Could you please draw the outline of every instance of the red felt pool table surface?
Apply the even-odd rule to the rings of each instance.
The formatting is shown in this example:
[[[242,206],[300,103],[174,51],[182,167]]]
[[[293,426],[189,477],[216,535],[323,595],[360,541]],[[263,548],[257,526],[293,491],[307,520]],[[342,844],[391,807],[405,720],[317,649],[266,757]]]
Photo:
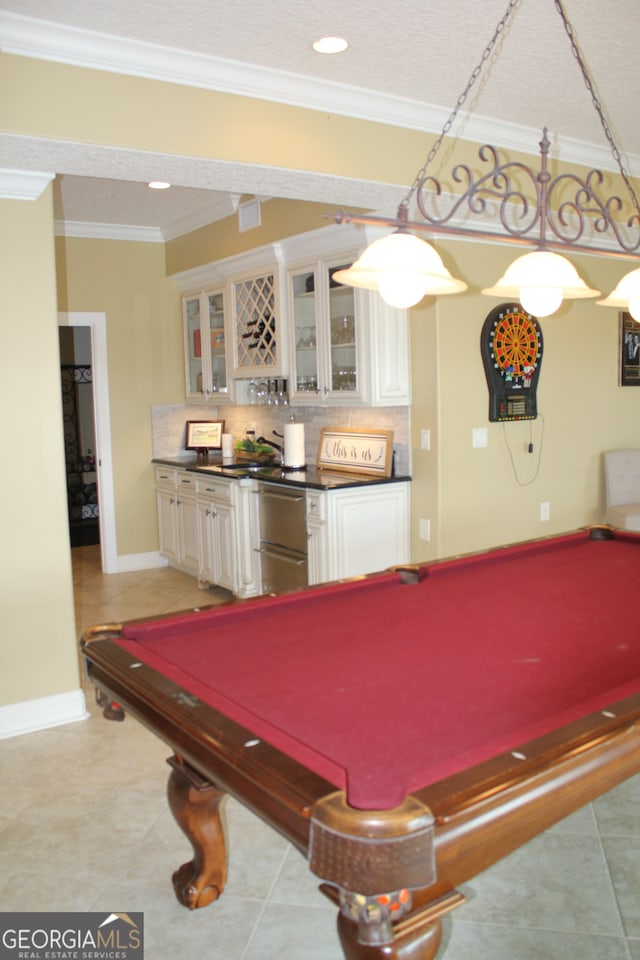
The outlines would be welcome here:
[[[421,567],[417,583],[407,583],[395,572],[288,594],[126,625],[116,642],[132,655],[344,791],[352,807],[382,810],[400,805],[406,795],[599,710],[638,691],[640,687],[640,644],[636,600],[640,578],[640,537],[618,533],[610,539],[592,539],[585,531]]]

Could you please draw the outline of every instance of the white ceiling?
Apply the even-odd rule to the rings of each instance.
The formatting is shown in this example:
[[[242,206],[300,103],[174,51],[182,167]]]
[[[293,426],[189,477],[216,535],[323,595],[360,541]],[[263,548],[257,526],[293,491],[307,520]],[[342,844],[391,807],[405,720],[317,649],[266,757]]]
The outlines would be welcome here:
[[[507,0],[399,0],[390,5],[359,0],[135,0],[0,0],[0,50],[198,85],[439,132],[507,6]],[[178,157],[163,157],[6,135],[0,137],[0,168],[53,170],[62,175],[56,197],[57,216],[69,223],[116,224],[152,228],[165,238],[230,213],[244,191],[264,196],[291,196],[376,207],[398,199],[397,189],[259,168],[238,168]],[[535,150],[543,125],[548,127],[556,150],[564,157],[612,169],[611,154],[553,0],[521,0],[470,98],[459,131],[472,140]],[[640,175],[640,71],[636,62],[640,38],[640,3],[636,0],[563,0],[629,171]],[[344,35],[351,43],[347,53],[322,58],[310,48],[314,39],[327,33]],[[148,190],[144,184],[150,178],[169,179],[178,186],[162,192]],[[416,171],[407,170],[407,185]]]

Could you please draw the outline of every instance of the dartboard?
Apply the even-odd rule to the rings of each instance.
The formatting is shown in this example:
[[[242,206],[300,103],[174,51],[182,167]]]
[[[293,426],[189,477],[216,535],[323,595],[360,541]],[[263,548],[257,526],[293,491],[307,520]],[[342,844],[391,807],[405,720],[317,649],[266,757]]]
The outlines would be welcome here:
[[[537,319],[525,311],[519,303],[504,303],[492,310],[484,321],[481,337],[481,349],[490,398],[489,417],[490,421],[503,420],[532,419],[537,416],[536,391],[542,358],[543,344],[542,332]]]
[[[540,338],[535,320],[516,303],[500,307],[489,330],[489,350],[494,364],[513,378],[530,375],[540,359]]]

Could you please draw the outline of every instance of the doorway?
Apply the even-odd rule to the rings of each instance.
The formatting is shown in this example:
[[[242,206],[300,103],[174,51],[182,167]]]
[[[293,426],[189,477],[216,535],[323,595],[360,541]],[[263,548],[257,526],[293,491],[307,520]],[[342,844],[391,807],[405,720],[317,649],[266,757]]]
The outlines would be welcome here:
[[[89,386],[92,398],[92,408],[95,445],[92,449],[95,463],[96,498],[99,504],[97,521],[102,569],[104,573],[118,573],[116,546],[114,489],[112,466],[107,353],[106,318],[105,313],[84,312],[58,313],[58,327],[87,328],[88,340],[87,353],[88,365],[91,369],[91,382]]]
[[[91,329],[85,326],[59,327],[59,336],[61,367],[61,384],[69,530],[71,547],[95,545],[99,543],[99,510],[96,463],[95,420],[92,381],[91,348]]]

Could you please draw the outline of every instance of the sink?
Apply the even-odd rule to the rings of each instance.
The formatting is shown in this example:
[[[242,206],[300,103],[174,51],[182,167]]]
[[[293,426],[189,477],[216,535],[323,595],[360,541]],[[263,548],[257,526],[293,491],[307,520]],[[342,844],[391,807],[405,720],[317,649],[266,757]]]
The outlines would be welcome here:
[[[256,472],[272,465],[272,463],[258,462],[252,462],[248,461],[243,463],[233,464],[223,464],[219,467],[222,471],[243,472]]]
[[[262,461],[258,462],[246,461],[235,463],[226,463],[206,464],[198,465],[198,470],[204,470],[219,474],[227,474],[240,475],[257,473],[261,471],[271,469],[276,465],[274,461]]]

